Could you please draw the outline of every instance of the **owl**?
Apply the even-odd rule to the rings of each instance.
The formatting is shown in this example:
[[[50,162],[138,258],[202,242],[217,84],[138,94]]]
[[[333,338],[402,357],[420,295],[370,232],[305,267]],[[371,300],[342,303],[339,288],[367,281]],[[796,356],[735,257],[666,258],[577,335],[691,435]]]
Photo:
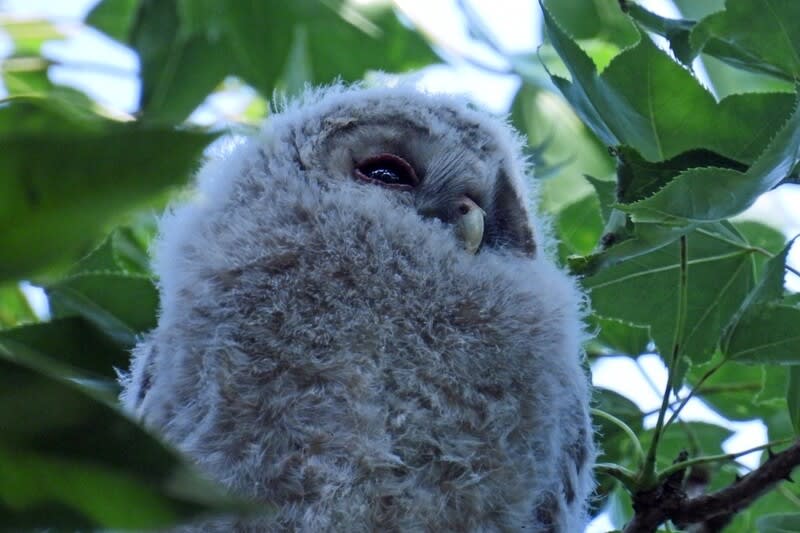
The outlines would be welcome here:
[[[264,516],[210,520],[185,527],[182,531],[421,532],[458,531],[580,532],[584,529],[595,455],[589,411],[589,385],[582,361],[584,298],[575,282],[548,258],[545,231],[532,220],[520,139],[507,124],[455,97],[422,93],[412,87],[334,87],[311,90],[270,117],[260,132],[201,169],[195,194],[169,211],[161,222],[154,263],[162,299],[158,326],[135,347],[130,373],[123,376],[122,402],[128,411],[187,455],[205,473],[242,497],[274,506],[275,511]]]

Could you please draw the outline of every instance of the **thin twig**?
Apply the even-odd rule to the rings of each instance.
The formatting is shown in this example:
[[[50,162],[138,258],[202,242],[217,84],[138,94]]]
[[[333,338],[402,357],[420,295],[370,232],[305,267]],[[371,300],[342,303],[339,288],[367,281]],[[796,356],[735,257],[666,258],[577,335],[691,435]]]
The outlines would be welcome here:
[[[679,240],[680,246],[680,260],[679,295],[674,338],[672,348],[672,355],[668,371],[668,376],[656,425],[653,434],[653,438],[649,447],[642,472],[642,480],[645,487],[656,480],[655,467],[657,450],[664,427],[664,420],[669,404],[669,399],[672,391],[677,365],[682,349],[684,329],[687,311],[688,287],[688,251],[687,238],[684,234]]]
[[[722,359],[719,363],[708,370],[703,375],[692,388],[689,393],[680,403],[677,408],[673,410],[671,415],[665,425],[665,428],[669,426],[678,416],[689,400],[693,398],[705,381],[709,378],[727,362],[727,359]]]

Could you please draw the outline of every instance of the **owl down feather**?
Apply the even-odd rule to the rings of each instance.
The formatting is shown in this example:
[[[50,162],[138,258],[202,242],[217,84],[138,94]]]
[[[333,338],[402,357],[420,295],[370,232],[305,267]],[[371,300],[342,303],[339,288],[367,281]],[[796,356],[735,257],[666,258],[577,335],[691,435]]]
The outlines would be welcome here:
[[[153,266],[159,279],[161,306],[158,326],[135,349],[130,373],[123,376],[123,406],[235,494],[274,506],[277,511],[256,517],[209,519],[177,529],[181,531],[423,532],[452,531],[583,532],[595,454],[589,413],[589,386],[581,359],[583,296],[572,279],[549,259],[541,226],[531,218],[521,140],[508,125],[454,97],[421,93],[411,87],[367,88],[338,86],[310,91],[269,118],[260,133],[201,169],[195,195],[163,216]]]

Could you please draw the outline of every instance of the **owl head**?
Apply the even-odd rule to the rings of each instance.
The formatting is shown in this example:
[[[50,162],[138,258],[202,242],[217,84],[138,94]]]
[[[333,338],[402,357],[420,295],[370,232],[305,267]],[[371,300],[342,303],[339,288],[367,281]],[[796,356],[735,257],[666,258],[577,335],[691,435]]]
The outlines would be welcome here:
[[[363,89],[335,87],[310,92],[287,106],[267,124],[265,133],[283,146],[288,142],[296,151],[296,163],[303,171],[317,175],[319,180],[354,181],[381,189],[414,208],[420,216],[435,218],[451,226],[470,253],[483,248],[504,249],[531,256],[535,255],[536,245],[526,206],[526,193],[522,184],[526,166],[521,154],[519,137],[505,123],[471,107],[466,100],[450,96],[424,94],[411,87]]]

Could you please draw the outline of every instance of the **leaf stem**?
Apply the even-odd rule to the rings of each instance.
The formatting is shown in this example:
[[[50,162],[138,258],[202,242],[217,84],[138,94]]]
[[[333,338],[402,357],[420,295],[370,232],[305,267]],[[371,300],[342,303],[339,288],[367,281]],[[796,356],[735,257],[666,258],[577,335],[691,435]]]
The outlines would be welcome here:
[[[608,475],[618,480],[631,492],[635,491],[637,485],[635,473],[619,465],[611,463],[596,463],[594,466],[594,470],[599,473]]]
[[[628,437],[633,444],[636,457],[637,465],[641,468],[644,462],[645,456],[644,451],[636,434],[625,422],[611,414],[596,408],[592,408],[591,413],[596,416],[607,420],[621,429]]]
[[[671,358],[668,370],[668,376],[656,425],[654,431],[653,438],[649,447],[641,473],[641,481],[644,489],[654,484],[658,481],[655,467],[657,450],[664,427],[664,419],[670,403],[669,399],[672,391],[678,361],[683,348],[682,346],[688,303],[688,250],[687,237],[684,235],[679,238],[680,260],[679,290],[677,316]]]
[[[672,412],[671,416],[665,424],[665,428],[669,426],[678,416],[689,400],[693,398],[705,381],[720,369],[727,361],[724,357],[719,363],[715,365],[703,374],[703,375],[692,388],[689,393]]]
[[[761,445],[738,452],[727,454],[722,454],[695,458],[673,464],[666,468],[658,474],[659,481],[665,480],[672,474],[693,466],[734,460],[738,458],[749,454],[793,441],[795,437],[779,439]]]

